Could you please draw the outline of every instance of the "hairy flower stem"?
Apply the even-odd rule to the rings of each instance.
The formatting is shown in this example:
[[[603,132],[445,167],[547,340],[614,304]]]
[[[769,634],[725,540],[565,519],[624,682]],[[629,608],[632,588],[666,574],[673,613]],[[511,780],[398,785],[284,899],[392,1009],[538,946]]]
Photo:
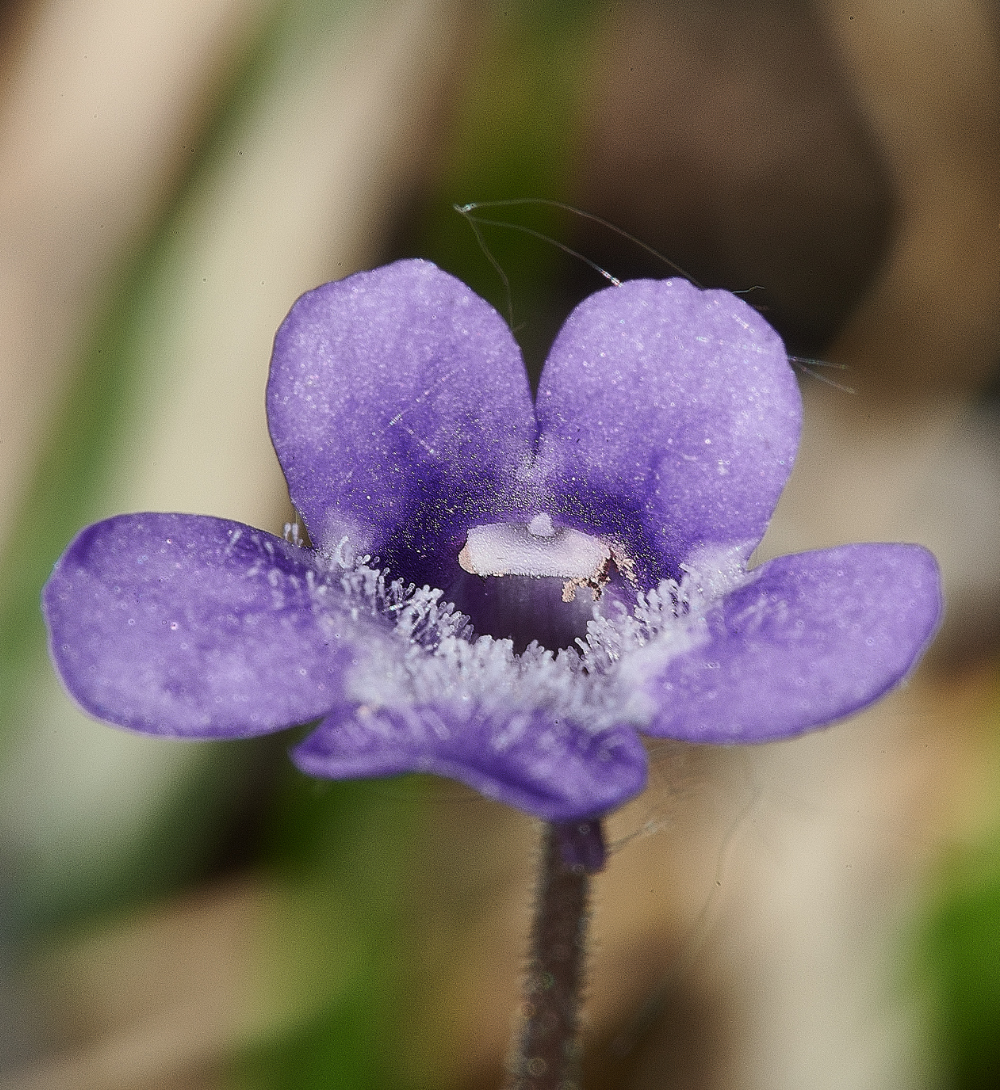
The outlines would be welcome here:
[[[523,1023],[506,1090],[577,1090],[580,1059],[580,1015],[590,874],[603,868],[604,852],[601,824],[597,821],[566,824],[549,824],[545,826],[529,963],[524,985]]]

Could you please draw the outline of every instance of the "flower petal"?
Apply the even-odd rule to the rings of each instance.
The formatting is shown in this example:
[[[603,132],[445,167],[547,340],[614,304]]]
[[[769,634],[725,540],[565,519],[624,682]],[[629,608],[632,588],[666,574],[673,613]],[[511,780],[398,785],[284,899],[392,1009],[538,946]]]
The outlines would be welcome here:
[[[389,776],[410,771],[428,772],[459,780],[483,794],[546,820],[561,822],[596,816],[619,806],[644,788],[647,768],[646,753],[634,730],[621,726],[595,735],[566,720],[554,720],[539,710],[505,718],[485,716],[452,721],[447,705],[390,709],[347,709],[326,719],[314,733],[292,751],[293,762],[308,775],[333,779]]]
[[[758,313],[736,297],[720,290],[701,291],[681,279],[661,281],[632,281],[591,295],[573,312],[557,338],[542,374],[536,406],[541,434],[538,471],[557,498],[557,510],[584,529],[594,528],[618,539],[637,565],[644,584],[679,575],[679,566],[697,547],[739,547],[745,560],[761,537],[791,468],[799,437],[801,410],[799,392],[781,340]]]
[[[781,557],[752,572],[748,582],[724,597],[708,615],[709,641],[656,670],[657,644],[648,645],[630,665],[637,677],[646,670],[653,674],[645,687],[656,708],[648,733],[694,742],[717,743],[752,743],[790,736],[844,717],[876,700],[905,676],[933,635],[941,614],[940,580],[936,563],[929,551],[914,545],[866,544]]]
[[[146,733],[200,738],[253,736],[322,716],[341,699],[341,678],[361,623],[344,616],[317,586],[311,552],[239,523],[208,517],[165,514],[142,514],[117,517],[84,529],[69,546],[43,591],[43,607],[49,627],[51,655],[68,690],[86,711],[103,720]]]
[[[330,550],[347,534],[357,551],[374,553],[400,577],[445,587],[458,572],[456,559],[469,526],[511,509],[519,471],[530,456],[536,431],[529,387],[519,350],[501,316],[463,284],[426,261],[408,260],[320,287],[300,297],[276,335],[267,399],[271,435],[295,503],[317,547]],[[450,561],[442,574],[442,555]]]

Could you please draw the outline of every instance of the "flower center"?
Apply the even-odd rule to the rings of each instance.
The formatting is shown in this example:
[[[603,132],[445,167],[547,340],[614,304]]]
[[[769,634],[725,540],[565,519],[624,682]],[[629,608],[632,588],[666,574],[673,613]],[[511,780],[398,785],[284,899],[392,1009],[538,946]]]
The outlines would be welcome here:
[[[512,639],[517,652],[523,651],[533,640],[552,650],[571,646],[584,635],[607,578],[613,554],[609,546],[600,539],[569,528],[555,527],[548,513],[538,513],[527,523],[502,523],[471,528],[458,558],[462,568],[468,574],[452,592],[456,606],[469,616],[477,633]]]

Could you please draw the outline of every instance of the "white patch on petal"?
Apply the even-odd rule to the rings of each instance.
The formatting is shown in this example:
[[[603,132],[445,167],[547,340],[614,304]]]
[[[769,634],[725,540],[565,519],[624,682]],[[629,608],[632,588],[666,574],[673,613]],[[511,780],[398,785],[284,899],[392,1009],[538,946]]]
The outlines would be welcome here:
[[[538,514],[528,524],[504,523],[470,528],[465,545],[459,555],[459,561],[464,570],[482,576],[516,575],[542,577],[556,577],[584,582],[600,581],[611,559],[611,548],[600,539],[569,528],[555,528],[548,515]]]

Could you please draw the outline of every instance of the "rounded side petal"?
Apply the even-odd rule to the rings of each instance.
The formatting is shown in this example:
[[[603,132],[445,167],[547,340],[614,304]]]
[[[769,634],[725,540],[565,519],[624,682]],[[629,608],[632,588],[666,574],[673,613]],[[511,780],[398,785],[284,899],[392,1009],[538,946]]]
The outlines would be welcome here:
[[[801,406],[798,388],[781,339],[755,310],[727,291],[698,289],[682,279],[633,281],[594,294],[577,307],[557,337],[542,375],[536,406],[540,430],[539,474],[555,496],[558,513],[620,540],[647,582],[680,575],[679,565],[698,548],[740,548],[745,559],[762,536],[792,466],[800,432]]]
[[[334,779],[380,777],[415,771],[433,773],[465,783],[480,793],[548,821],[563,822],[598,816],[618,807],[642,790],[646,781],[647,757],[635,731],[622,726],[595,735],[572,723],[536,711],[507,718],[466,716],[454,722],[446,707],[417,706],[404,710],[347,709],[326,719],[314,733],[292,751],[293,762],[308,775]]]
[[[116,517],[84,529],[69,546],[43,590],[43,609],[49,629],[51,656],[69,693],[90,715],[144,733],[193,738],[231,738],[263,734],[323,716],[341,697],[341,676],[349,661],[358,623],[344,618],[318,584],[310,553],[251,527],[217,518],[164,514],[142,514]]]
[[[333,549],[346,534],[357,551],[375,553],[399,575],[440,586],[448,581],[439,571],[439,554],[457,552],[469,526],[510,509],[517,472],[530,456],[536,432],[530,391],[519,349],[500,315],[462,283],[424,260],[407,260],[319,287],[299,298],[277,333],[266,397],[271,436],[295,503],[316,545]]]
[[[918,545],[861,544],[777,558],[751,574],[749,582],[729,594],[708,613],[709,639],[657,671],[655,643],[644,649],[632,667],[639,674],[648,671],[645,687],[655,709],[648,733],[694,742],[717,743],[752,743],[787,737],[833,722],[872,703],[900,681],[914,665],[935,632],[942,610],[939,572],[932,554]]]

